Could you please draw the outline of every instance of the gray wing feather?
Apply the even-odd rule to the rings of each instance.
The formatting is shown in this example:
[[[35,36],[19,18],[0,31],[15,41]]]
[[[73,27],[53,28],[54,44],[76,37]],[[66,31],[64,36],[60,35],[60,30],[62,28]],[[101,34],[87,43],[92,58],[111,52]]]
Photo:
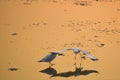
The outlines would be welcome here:
[[[73,50],[75,48],[67,48],[62,50],[56,51],[54,52],[61,53],[67,50]]]
[[[91,54],[84,50],[81,50],[87,57],[94,61],[98,60],[98,59],[91,55]]]
[[[53,60],[56,56],[57,55],[48,54],[50,55],[48,55],[41,59],[41,62],[49,62]]]

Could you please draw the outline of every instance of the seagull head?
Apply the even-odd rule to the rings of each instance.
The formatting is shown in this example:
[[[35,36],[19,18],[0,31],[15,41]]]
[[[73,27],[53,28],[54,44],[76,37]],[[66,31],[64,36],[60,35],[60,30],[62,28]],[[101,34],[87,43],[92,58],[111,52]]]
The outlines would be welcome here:
[[[81,50],[79,48],[75,48],[74,47],[73,52],[77,54],[78,52],[79,54]]]

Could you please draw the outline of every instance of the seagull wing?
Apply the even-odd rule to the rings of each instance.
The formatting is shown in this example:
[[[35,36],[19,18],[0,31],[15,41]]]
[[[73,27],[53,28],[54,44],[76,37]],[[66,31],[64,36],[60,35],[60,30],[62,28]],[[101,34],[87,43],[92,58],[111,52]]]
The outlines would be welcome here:
[[[67,48],[62,50],[56,51],[54,52],[58,53],[61,53],[67,50],[73,50],[75,48]]]
[[[60,53],[61,53],[68,50],[73,50],[74,53],[79,53],[80,51],[80,49],[78,48],[66,48],[66,49],[58,51],[55,52]]]
[[[65,56],[63,53],[63,52],[69,50],[73,50],[69,48],[70,49],[67,48],[65,49],[53,52],[49,52],[51,53],[55,53],[59,55],[57,56]]]
[[[91,55],[91,54],[84,50],[81,50],[87,57],[94,61],[97,61],[98,59]]]
[[[56,56],[57,55],[52,55],[51,53],[49,54],[43,58],[39,61],[37,62],[49,62],[53,60]]]

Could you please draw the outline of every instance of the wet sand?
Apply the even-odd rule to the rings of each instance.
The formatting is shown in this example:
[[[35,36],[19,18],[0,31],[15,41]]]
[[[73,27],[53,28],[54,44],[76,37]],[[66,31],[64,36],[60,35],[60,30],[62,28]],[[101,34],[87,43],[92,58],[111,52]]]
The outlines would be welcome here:
[[[89,3],[84,2],[80,2],[76,0],[22,0],[16,1],[18,0],[1,0],[0,3],[0,60],[0,80],[49,80],[47,79],[56,80],[119,80],[120,68],[119,60],[120,60],[120,21],[120,1],[117,0],[112,2],[106,1],[89,1]],[[38,63],[37,61],[41,59],[52,51],[55,51],[67,48],[72,48],[76,47],[87,50],[93,55],[99,59],[98,61],[92,61],[88,58],[82,61],[82,65],[83,69],[79,68],[80,62],[80,55],[77,56],[77,62],[76,66],[74,65],[75,61],[74,59],[74,55],[72,51],[68,51],[64,52],[65,56],[58,56],[51,62],[56,64],[49,68],[49,63]]]

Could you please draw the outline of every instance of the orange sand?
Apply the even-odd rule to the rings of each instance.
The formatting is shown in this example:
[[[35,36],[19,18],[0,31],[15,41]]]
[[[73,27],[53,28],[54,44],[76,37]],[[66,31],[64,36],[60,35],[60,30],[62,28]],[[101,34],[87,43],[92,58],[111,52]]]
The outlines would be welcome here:
[[[56,80],[120,80],[120,63],[119,65],[120,56],[120,3],[118,0],[114,2],[101,1],[99,2],[94,1],[92,2],[89,0],[90,5],[85,6],[75,5],[76,0],[30,0],[27,2],[27,0],[1,0],[0,3],[0,60],[0,80],[49,80],[47,79]],[[76,47],[87,50],[93,55],[100,60],[95,62],[88,59],[88,58],[82,62],[83,70],[94,70],[100,73],[90,73],[83,75],[82,73],[75,77],[74,75],[70,75],[71,72],[74,73],[75,69],[74,62],[75,62],[74,58],[74,54],[70,51],[63,53],[67,56],[59,56],[52,62],[56,64],[52,67],[58,74],[63,73],[63,76],[54,76],[39,72],[40,71],[48,68],[48,63],[38,63],[36,62],[48,54],[48,52],[60,50],[65,48],[69,48],[72,47]],[[19,69],[16,71],[10,71],[7,69],[15,67]],[[77,67],[79,67],[80,58],[78,54],[77,59]],[[69,75],[68,77],[63,77],[67,75]],[[101,46],[102,43],[105,46]]]

